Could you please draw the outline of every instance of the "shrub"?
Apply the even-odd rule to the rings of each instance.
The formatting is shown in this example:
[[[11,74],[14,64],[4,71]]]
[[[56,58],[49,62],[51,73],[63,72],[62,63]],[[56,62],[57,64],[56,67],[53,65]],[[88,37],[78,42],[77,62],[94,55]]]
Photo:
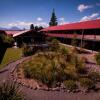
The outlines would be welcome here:
[[[45,84],[49,86],[53,86],[51,85],[56,81],[55,77],[56,79],[56,75],[55,72],[56,74],[55,70],[56,66],[55,68],[55,64],[51,64],[51,66],[49,66],[47,65],[48,68],[46,68],[46,63],[45,62],[43,63],[42,61],[42,64],[40,60],[40,63],[35,63],[34,61],[32,65],[29,61],[28,63],[29,65],[24,66],[24,73],[25,77],[30,78],[32,78],[40,81]]]
[[[86,74],[87,72],[87,70],[85,66],[78,66],[76,69],[77,73],[82,74]]]
[[[95,58],[98,65],[100,65],[100,52],[96,54]]]
[[[1,33],[0,38],[3,42],[8,44],[11,45],[14,43],[14,40],[12,36],[7,36],[3,34],[2,35]]]
[[[19,86],[16,86],[15,83],[5,82],[7,83],[2,83],[4,84],[0,85],[0,100],[23,100],[22,97],[21,92],[20,94]]]
[[[14,42],[14,41],[13,37],[9,36],[6,36],[4,42],[9,44],[13,44]]]
[[[52,40],[56,38],[53,37],[46,37],[46,41],[47,43],[51,43]]]
[[[71,45],[76,47],[77,45],[77,33],[74,33],[73,36],[74,36],[71,41]]]
[[[72,53],[76,53],[77,55],[78,51],[77,47],[73,47],[72,49]]]
[[[60,52],[64,55],[68,54],[69,53],[67,49],[65,47],[61,47],[60,50]]]
[[[93,72],[89,73],[88,77],[95,82],[96,82],[100,81],[100,74],[96,72]]]
[[[88,59],[85,57],[81,57],[81,61],[85,62],[84,63],[88,62]]]
[[[23,65],[25,77],[29,78],[33,78],[38,80],[44,83],[45,84],[49,85],[47,86],[53,86],[51,85],[58,81],[62,81],[65,76],[65,75],[62,69],[63,69],[62,66],[61,64],[60,66],[60,63],[56,57],[55,59],[55,55],[53,55],[54,56],[51,60],[48,56],[47,58],[44,54],[41,54],[41,56],[36,56],[35,59],[32,60],[24,63],[23,63],[22,67]],[[65,63],[64,66],[66,66]],[[52,53],[51,55],[52,57]],[[54,60],[56,59],[56,61]]]
[[[29,56],[33,54],[33,49],[25,44],[24,44],[22,52],[23,52],[23,56]]]
[[[78,80],[79,77],[77,73],[76,72],[75,67],[72,65],[68,65],[68,68],[64,69],[64,72],[66,76],[66,79],[64,80]]]
[[[79,59],[77,55],[73,55],[72,60],[73,63],[76,69],[76,72],[80,74],[86,74],[87,73],[87,69],[86,69],[84,61],[81,59]]]
[[[80,80],[79,78],[80,85],[85,88],[90,89],[94,88],[95,86],[94,82],[90,79],[88,78],[81,78]]]
[[[64,81],[64,84],[66,88],[67,89],[71,91],[76,90],[78,87],[75,81],[71,80],[68,80]]]
[[[59,49],[59,41],[57,39],[53,39],[51,42],[51,50],[54,51],[58,51]]]
[[[67,62],[71,62],[72,56],[72,54],[67,54],[67,61],[66,59]]]
[[[49,86],[51,86],[55,84],[55,82],[63,82],[63,81],[68,79],[69,80],[78,80],[78,77],[79,79],[77,72],[76,74],[76,70],[75,65],[68,61],[66,59],[62,54],[58,52],[59,53],[53,52],[41,52],[40,54],[36,55],[33,56],[33,58],[27,61],[22,63],[23,68],[24,70],[23,69],[25,76],[25,77],[30,78],[32,78],[40,81],[45,84]],[[72,60],[73,55],[72,57],[71,55],[69,59]],[[64,52],[65,54],[65,51]]]

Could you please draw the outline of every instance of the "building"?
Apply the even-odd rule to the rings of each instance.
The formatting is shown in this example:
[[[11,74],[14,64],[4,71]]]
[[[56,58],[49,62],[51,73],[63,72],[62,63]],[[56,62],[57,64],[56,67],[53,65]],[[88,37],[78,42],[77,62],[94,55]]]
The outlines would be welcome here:
[[[89,21],[81,22],[74,23],[62,25],[54,26],[49,27],[41,30],[41,32],[45,33],[47,36],[51,37],[55,37],[60,40],[60,41],[65,43],[67,44],[71,44],[73,38],[75,38],[77,42],[77,46],[81,46],[82,47],[84,46],[86,48],[96,50],[100,50],[100,45],[99,47],[100,43],[100,19],[96,19],[98,20],[93,20]]]
[[[44,34],[41,34],[41,32],[38,32],[34,30],[5,30],[6,35],[12,36],[14,38],[15,42],[14,44],[20,47],[20,45],[21,47],[23,43],[30,44],[28,45],[35,43],[39,43],[44,42],[45,38]]]

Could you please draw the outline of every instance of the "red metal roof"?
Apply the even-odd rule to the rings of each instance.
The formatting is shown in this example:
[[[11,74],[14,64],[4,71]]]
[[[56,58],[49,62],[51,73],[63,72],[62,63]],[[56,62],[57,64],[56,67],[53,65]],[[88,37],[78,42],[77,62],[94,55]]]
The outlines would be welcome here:
[[[88,21],[80,22],[68,24],[55,26],[49,27],[42,30],[40,31],[48,31],[61,30],[73,30],[86,29],[100,29],[100,19],[96,19],[98,20],[94,20]]]
[[[8,35],[13,35],[19,32],[21,32],[21,30],[5,30],[5,33]]]

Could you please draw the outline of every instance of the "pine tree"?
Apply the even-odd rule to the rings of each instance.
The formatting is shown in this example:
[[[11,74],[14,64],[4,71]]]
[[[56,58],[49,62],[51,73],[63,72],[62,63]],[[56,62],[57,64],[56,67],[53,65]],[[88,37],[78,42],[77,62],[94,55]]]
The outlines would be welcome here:
[[[50,22],[49,21],[49,26],[56,26],[58,24],[56,15],[55,14],[55,10],[53,8],[53,10]]]
[[[32,23],[30,26],[31,31],[33,28],[34,30],[34,25]]]

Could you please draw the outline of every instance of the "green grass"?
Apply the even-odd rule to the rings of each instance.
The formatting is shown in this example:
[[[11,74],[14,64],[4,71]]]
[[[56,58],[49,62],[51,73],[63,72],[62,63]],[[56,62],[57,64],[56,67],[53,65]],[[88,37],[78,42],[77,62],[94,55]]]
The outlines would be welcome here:
[[[2,61],[0,65],[0,69],[4,67],[3,66],[7,64],[12,61],[16,61],[18,59],[22,56],[22,49],[18,48],[8,48],[6,51]]]

